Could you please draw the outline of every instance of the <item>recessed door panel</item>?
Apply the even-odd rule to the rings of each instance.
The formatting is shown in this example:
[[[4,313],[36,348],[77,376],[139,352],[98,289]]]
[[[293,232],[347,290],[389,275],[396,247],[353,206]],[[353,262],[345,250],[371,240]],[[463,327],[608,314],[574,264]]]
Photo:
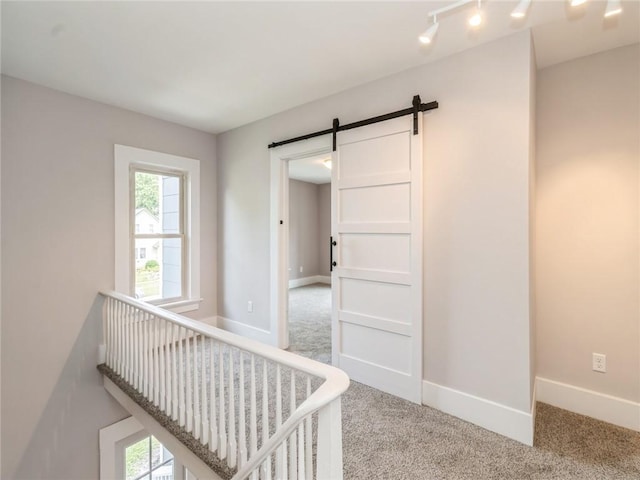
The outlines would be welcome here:
[[[411,338],[407,336],[396,334],[373,328],[342,322],[342,354],[361,361],[401,373],[411,374]]]
[[[353,143],[341,145],[340,155],[339,176],[340,180],[348,179],[356,177],[370,176],[410,170],[410,159],[411,137],[410,132],[400,132],[395,134],[357,141]]]
[[[410,235],[406,234],[343,234],[339,237],[341,241],[340,256],[340,265],[347,268],[371,269],[406,273],[410,272]]]
[[[394,284],[344,278],[341,283],[340,310],[358,314],[378,317],[403,323],[411,323],[411,287],[404,285]]]
[[[344,189],[340,191],[340,210],[339,221],[344,222],[406,222],[410,220],[410,184],[403,184],[381,185],[357,188]]]

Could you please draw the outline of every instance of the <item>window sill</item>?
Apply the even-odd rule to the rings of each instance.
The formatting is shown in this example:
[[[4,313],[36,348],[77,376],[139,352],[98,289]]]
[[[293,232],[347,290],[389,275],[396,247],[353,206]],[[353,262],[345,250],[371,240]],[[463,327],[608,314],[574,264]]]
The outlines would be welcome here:
[[[156,304],[160,307],[178,314],[198,310],[200,303],[204,300],[200,298],[201,299],[190,299],[182,300],[174,302]]]

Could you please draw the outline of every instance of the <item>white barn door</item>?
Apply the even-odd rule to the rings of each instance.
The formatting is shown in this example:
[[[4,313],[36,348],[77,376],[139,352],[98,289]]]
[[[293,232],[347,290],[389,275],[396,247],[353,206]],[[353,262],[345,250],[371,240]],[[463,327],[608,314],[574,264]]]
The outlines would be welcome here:
[[[413,135],[413,117],[406,116],[338,133],[332,172],[332,226],[334,267],[332,274],[333,311],[332,316],[332,340],[333,364],[345,370],[353,380],[417,403],[421,403],[422,363],[422,115],[418,115],[419,135]]]

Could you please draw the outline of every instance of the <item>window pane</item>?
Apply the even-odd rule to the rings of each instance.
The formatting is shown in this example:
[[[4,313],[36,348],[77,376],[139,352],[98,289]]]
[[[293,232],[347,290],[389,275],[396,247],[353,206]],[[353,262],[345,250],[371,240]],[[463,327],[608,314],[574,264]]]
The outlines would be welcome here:
[[[138,238],[135,242],[135,249],[141,253],[135,260],[135,297],[149,301],[164,298],[179,298],[183,296],[182,287],[182,238],[146,238],[142,239]]]
[[[152,480],[174,480],[174,463],[172,459],[165,464],[158,467],[152,472]]]
[[[149,471],[149,464],[150,446],[149,437],[148,436],[125,449],[125,466],[126,480],[134,480],[144,473]]]
[[[181,177],[163,174],[164,175],[142,172],[135,172],[135,233],[144,234],[157,233],[181,233]]]
[[[162,233],[181,233],[180,222],[180,210],[181,183],[179,177],[171,176],[163,176],[161,182],[162,187],[160,201],[160,215],[161,229]]]
[[[173,456],[156,438],[152,436],[152,468],[156,468],[156,467],[165,463],[173,457]]]

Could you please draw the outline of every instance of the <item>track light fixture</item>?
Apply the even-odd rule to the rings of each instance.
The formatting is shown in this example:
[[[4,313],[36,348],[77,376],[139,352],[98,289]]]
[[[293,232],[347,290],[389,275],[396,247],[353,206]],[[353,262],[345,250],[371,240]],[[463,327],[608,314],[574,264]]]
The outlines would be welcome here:
[[[474,13],[469,17],[468,22],[471,27],[475,28],[483,23],[482,0],[459,0],[439,9],[434,10],[428,13],[428,17],[432,18],[432,23],[419,37],[419,41],[423,44],[431,44],[439,28],[439,24],[437,20],[437,16],[453,10],[456,10],[477,2]],[[516,6],[510,14],[512,18],[520,19],[526,17],[533,0],[519,0]],[[621,0],[608,0],[606,6],[604,17],[608,18],[622,13],[622,5]],[[575,7],[585,4],[588,0],[569,0],[570,6]]]
[[[531,4],[531,0],[521,0],[516,7],[511,13],[511,17],[514,18],[520,19],[525,17]]]
[[[419,39],[422,44],[428,44],[432,43],[434,37],[437,32],[439,25],[435,14],[433,17],[433,23],[424,33],[420,35]]]
[[[622,12],[622,8],[621,1],[619,0],[608,0],[604,16],[606,17],[610,17],[621,13]]]
[[[474,28],[479,26],[482,22],[481,0],[478,0],[478,3],[474,13],[469,19],[468,22],[470,26],[474,27]]]
[[[480,5],[481,0],[460,0],[456,2],[448,5],[439,9],[434,10],[428,13],[428,15],[432,20],[432,24],[419,37],[419,41],[424,44],[431,44],[439,28],[439,24],[436,16],[478,1],[478,5]]]

